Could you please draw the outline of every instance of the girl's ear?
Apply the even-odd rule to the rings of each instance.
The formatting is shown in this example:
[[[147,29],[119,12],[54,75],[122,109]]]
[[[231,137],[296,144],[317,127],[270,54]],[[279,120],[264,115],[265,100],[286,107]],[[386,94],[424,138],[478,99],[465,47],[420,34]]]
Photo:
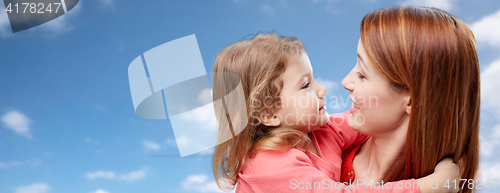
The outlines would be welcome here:
[[[265,112],[260,114],[259,117],[261,123],[267,126],[274,127],[279,126],[281,123],[281,121],[278,116],[272,113],[268,113],[267,109]]]

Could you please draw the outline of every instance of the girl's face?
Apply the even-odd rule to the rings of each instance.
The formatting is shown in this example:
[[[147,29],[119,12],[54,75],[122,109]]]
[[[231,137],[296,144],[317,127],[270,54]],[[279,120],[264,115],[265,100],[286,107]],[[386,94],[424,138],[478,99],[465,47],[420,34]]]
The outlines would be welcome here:
[[[357,63],[348,75],[343,79],[342,84],[344,88],[350,91],[349,97],[353,102],[350,108],[351,114],[349,121],[349,125],[358,132],[372,136],[380,135],[398,128],[406,128],[402,130],[407,130],[409,119],[410,108],[409,101],[409,92],[397,91],[390,87],[389,81],[376,70],[372,63],[368,58],[360,40],[358,44],[357,53]]]
[[[308,133],[326,124],[328,120],[328,115],[326,111],[325,104],[323,97],[326,92],[326,88],[314,81],[313,72],[307,53],[301,53],[303,54],[289,56],[285,71],[282,76],[283,82],[283,87],[280,94],[281,101],[280,108],[274,114],[279,120],[279,126],[296,129]]]

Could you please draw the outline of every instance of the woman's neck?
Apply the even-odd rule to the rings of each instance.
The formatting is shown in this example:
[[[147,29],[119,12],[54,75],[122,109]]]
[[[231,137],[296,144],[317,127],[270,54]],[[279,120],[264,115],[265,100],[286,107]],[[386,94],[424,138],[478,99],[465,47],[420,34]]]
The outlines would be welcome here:
[[[404,121],[402,125],[396,129],[383,135],[372,136],[361,146],[359,152],[354,156],[353,165],[355,173],[355,180],[360,179],[364,180],[364,182],[381,182],[386,171],[390,170],[393,163],[406,142],[406,136],[408,128],[408,121]]]

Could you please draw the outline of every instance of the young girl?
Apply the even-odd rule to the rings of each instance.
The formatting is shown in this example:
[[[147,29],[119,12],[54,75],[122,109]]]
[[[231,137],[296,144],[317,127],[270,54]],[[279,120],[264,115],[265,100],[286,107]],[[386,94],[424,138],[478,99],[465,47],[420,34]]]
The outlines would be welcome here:
[[[223,117],[231,117],[226,120],[243,120],[248,123],[241,132],[237,133],[230,139],[216,146],[214,154],[213,171],[219,187],[224,190],[232,190],[238,182],[236,192],[371,192],[457,192],[452,188],[445,188],[441,182],[438,189],[429,189],[428,185],[436,180],[445,181],[450,178],[455,179],[458,175],[457,166],[449,161],[442,161],[435,169],[435,173],[423,178],[398,181],[371,186],[359,185],[366,182],[358,181],[356,185],[339,184],[342,160],[342,151],[366,141],[369,137],[353,130],[348,126],[349,113],[331,115],[327,114],[323,97],[327,90],[314,80],[312,67],[302,43],[298,39],[287,37],[278,37],[275,33],[265,34],[259,34],[248,40],[244,40],[231,45],[220,52],[215,61],[214,68],[215,73],[225,72],[239,75],[245,96],[247,116],[241,114],[229,115],[223,110],[231,107],[215,107],[216,115],[219,121]],[[215,77],[213,85],[214,100],[234,86],[223,78]],[[219,134],[226,133],[228,128],[221,123]]]

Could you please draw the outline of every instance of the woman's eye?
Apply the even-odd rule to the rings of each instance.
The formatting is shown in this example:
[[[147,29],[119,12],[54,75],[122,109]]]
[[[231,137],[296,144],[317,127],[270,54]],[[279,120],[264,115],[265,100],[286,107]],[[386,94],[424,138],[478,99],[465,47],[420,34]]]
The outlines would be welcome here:
[[[360,79],[364,79],[365,77],[359,72],[357,72],[358,78]]]
[[[309,88],[310,84],[309,82],[306,82],[302,88],[302,89]]]

